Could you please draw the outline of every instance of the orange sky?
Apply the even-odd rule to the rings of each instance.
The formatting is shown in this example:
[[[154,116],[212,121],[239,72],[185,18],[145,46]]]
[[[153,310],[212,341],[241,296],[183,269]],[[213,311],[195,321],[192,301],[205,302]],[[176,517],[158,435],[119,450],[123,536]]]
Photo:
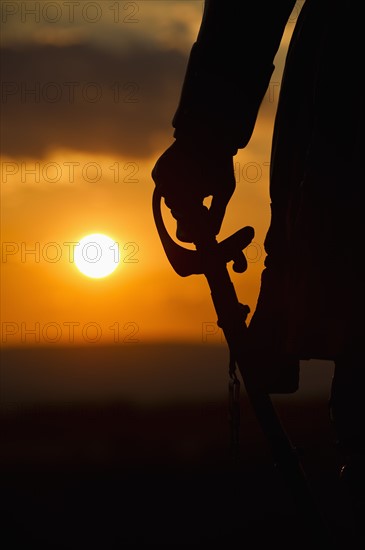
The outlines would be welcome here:
[[[155,161],[172,140],[171,120],[176,108],[188,54],[199,27],[203,3],[199,1],[106,2],[97,3],[79,2],[73,13],[66,12],[65,2],[37,2],[39,12],[24,12],[25,3],[9,2],[3,17],[2,133],[1,230],[2,252],[1,275],[2,346],[28,345],[128,343],[171,340],[219,343],[221,336],[214,324],[216,319],[204,276],[179,278],[166,259],[153,222],[151,203],[153,184],[150,173]],[[248,224],[255,228],[255,245],[248,250],[249,269],[245,274],[232,276],[240,300],[254,309],[263,265],[263,242],[269,221],[268,178],[271,134],[285,52],[297,15],[295,9],[277,57],[277,64],[249,146],[235,156],[237,188],[229,206],[219,239]],[[70,259],[70,244],[93,232],[106,233],[119,244],[122,261],[113,274],[102,279],[91,279],[81,274]],[[175,225],[167,218],[172,234]]]

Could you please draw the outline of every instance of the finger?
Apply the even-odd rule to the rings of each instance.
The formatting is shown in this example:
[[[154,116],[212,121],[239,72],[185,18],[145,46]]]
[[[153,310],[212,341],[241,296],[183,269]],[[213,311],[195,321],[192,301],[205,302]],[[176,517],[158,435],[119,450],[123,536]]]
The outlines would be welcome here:
[[[176,236],[181,242],[194,243],[201,235],[201,234],[206,232],[208,224],[210,228],[209,214],[208,209],[204,206],[202,201],[190,205],[189,209],[172,209],[171,212],[177,223]]]
[[[221,194],[223,193],[217,193],[213,194],[213,195],[209,212],[210,223],[215,235],[217,235],[220,231],[226,211],[227,206],[231,197],[232,197],[233,191],[232,192]]]

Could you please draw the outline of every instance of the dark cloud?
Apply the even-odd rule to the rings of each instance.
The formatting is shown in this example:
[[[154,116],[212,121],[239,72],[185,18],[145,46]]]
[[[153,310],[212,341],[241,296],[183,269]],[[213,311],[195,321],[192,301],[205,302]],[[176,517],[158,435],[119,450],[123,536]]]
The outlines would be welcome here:
[[[124,52],[115,52],[96,48],[90,44],[73,45],[65,47],[33,44],[19,48],[7,48],[2,50],[1,141],[2,154],[14,157],[31,157],[42,158],[53,148],[65,148],[94,153],[105,153],[142,158],[154,152],[163,135],[172,134],[171,119],[176,109],[187,60],[184,54],[176,50],[162,50],[149,45],[137,47]]]

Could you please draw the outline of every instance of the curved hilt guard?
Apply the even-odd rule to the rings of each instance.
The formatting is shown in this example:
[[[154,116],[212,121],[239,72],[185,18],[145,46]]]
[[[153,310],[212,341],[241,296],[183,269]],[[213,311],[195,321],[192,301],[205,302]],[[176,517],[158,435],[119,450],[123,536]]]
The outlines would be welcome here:
[[[203,257],[199,250],[193,250],[187,249],[176,243],[171,237],[165,227],[161,211],[161,195],[155,187],[152,201],[154,220],[166,255],[171,265],[177,274],[184,277],[194,274],[204,274],[206,270],[205,267]],[[251,226],[246,226],[221,242],[217,246],[217,252],[225,263],[233,260],[233,270],[240,273],[244,272],[247,268],[247,260],[241,251],[251,243],[254,236],[254,230]]]

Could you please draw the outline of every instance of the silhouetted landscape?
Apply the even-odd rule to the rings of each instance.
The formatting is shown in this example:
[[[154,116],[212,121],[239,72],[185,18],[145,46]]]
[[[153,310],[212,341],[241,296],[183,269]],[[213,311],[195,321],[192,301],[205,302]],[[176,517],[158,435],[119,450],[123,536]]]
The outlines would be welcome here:
[[[113,550],[162,548],[242,550],[356,550],[365,548],[364,426],[363,313],[363,202],[360,170],[364,147],[363,26],[351,3],[308,0],[273,2],[168,1],[103,2],[1,2],[1,154],[2,308],[3,326],[0,375],[2,550]],[[261,361],[286,367],[293,357],[331,357],[337,361],[302,360],[298,392],[271,398],[294,449],[277,460],[241,384],[238,457],[232,450],[229,399],[229,351],[216,330],[224,334],[241,368],[246,303],[251,308],[249,344]],[[280,437],[270,403],[257,392],[256,409]],[[94,240],[96,232],[111,240],[112,263]],[[348,481],[339,475],[344,460],[338,444],[347,449]],[[191,250],[168,249],[169,234]],[[237,299],[223,265],[231,263]],[[88,256],[84,238],[90,238],[95,255]],[[248,227],[251,241],[238,231]],[[85,262],[82,270],[78,261],[80,251]],[[304,476],[297,474],[299,456]]]
[[[243,387],[241,394],[240,456],[237,464],[233,462],[230,449],[227,397],[227,349],[223,346],[169,344],[165,345],[140,344],[136,346],[88,348],[5,349],[2,353],[2,516],[3,520],[2,541],[6,540],[5,548],[39,548],[66,549],[95,547],[104,549],[163,546],[177,548],[226,546],[236,541],[249,548],[265,544],[278,544],[282,547],[308,548],[316,543],[316,535],[295,507],[290,492],[273,463],[270,449],[252,412]],[[319,506],[339,546],[345,542],[348,548],[358,547],[346,492],[337,480],[340,458],[336,449],[327,409],[328,389],[332,373],[332,364],[308,362],[301,367],[301,388],[295,395],[273,397],[278,413],[294,445],[301,450],[303,466]]]

